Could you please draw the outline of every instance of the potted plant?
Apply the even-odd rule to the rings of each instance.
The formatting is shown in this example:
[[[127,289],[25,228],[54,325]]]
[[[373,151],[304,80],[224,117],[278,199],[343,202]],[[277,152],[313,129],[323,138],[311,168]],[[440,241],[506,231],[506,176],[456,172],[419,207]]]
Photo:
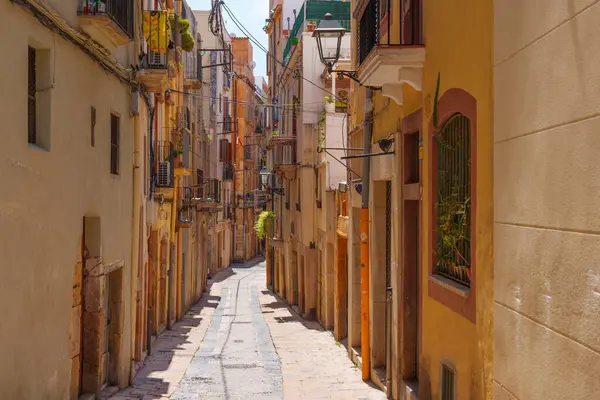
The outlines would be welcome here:
[[[325,108],[327,112],[335,112],[335,101],[333,96],[326,96],[325,98],[324,96],[325,102]]]

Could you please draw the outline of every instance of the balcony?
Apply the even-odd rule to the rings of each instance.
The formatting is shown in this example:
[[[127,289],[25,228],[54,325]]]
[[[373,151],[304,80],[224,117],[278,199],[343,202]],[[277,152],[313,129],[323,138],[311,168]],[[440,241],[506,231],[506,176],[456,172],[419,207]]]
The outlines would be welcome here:
[[[137,75],[139,80],[150,92],[159,93],[164,93],[168,86],[169,74],[168,69],[169,55],[169,51],[168,47],[170,42],[167,21],[167,14],[162,11],[144,11],[143,30],[145,41],[143,46],[145,49],[141,61],[141,69]]]
[[[405,15],[403,21],[399,24],[401,31],[401,39],[399,43],[390,43],[388,34],[386,40],[382,40],[382,34],[379,15],[379,1],[369,0],[359,20],[357,33],[358,39],[357,53],[358,63],[358,78],[366,86],[381,87],[383,95],[392,99],[399,104],[403,104],[403,84],[407,83],[418,91],[422,91],[423,68],[425,57],[425,46],[423,45],[421,0],[411,0],[402,3],[401,15]]]
[[[295,175],[297,164],[297,145],[295,137],[279,137],[273,139],[271,147],[273,167],[273,170],[278,173],[282,173],[291,180]]]
[[[171,137],[173,138],[174,158],[175,176],[191,176],[191,132],[187,129],[183,129],[183,124],[181,127],[173,130]],[[178,113],[178,125],[180,121],[180,117]],[[180,107],[183,109],[188,107]]]
[[[177,112],[177,128],[180,130],[184,130],[190,132],[191,132],[191,113],[189,107],[185,106],[179,106]]]
[[[192,203],[200,212],[215,211],[219,209],[221,204],[221,181],[214,179],[208,179],[202,182],[199,182],[197,186],[193,188],[192,192],[193,194]]]
[[[192,188],[186,187],[182,187],[184,188],[179,188],[180,206],[177,211],[177,215],[176,226],[179,228],[191,228],[193,221],[193,216],[196,211],[193,202],[193,192]]]
[[[233,166],[230,164],[223,164],[223,181],[233,181],[234,171]]]
[[[222,132],[224,134],[232,133],[233,129],[233,126],[232,117],[228,115],[226,115],[225,117],[224,115]]]
[[[134,33],[134,9],[132,0],[80,0],[78,8],[78,19],[82,30],[86,33],[94,40],[112,52],[118,47],[127,44],[133,39]]]
[[[199,50],[195,50],[191,52],[184,55],[184,86],[189,87],[196,88],[200,88],[202,80],[202,56]]]
[[[256,155],[259,151],[258,140],[251,136],[245,138],[244,153],[244,165],[250,167],[254,166],[256,161]]]
[[[333,19],[338,21],[348,31],[350,31],[350,2],[312,0],[311,0],[306,0],[300,9],[288,38],[288,40],[283,52],[283,62],[286,67],[290,60],[294,50],[300,39],[303,32],[312,32],[317,26],[314,21],[320,21],[326,13],[332,14]]]

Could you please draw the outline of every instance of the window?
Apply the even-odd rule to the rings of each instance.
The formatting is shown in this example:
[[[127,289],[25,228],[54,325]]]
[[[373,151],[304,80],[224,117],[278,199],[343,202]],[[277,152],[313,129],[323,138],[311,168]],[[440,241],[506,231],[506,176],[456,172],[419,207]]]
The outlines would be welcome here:
[[[31,144],[37,144],[37,121],[36,114],[37,110],[36,97],[36,49],[28,46],[28,122],[28,142]]]
[[[115,175],[119,175],[119,170],[120,130],[120,118],[112,113],[111,115],[111,129],[110,168],[111,174]]]
[[[38,47],[35,44],[28,47],[27,57],[28,61],[27,102],[27,121],[28,143],[44,150],[50,150],[50,142],[51,112],[50,108],[51,94],[54,86],[51,65],[51,50]]]
[[[202,199],[204,196],[204,185],[203,172],[201,169],[197,169],[196,182],[196,197]]]
[[[226,139],[220,139],[220,150],[219,148],[220,156],[220,161],[225,162],[230,162],[231,160],[231,146],[228,140]]]
[[[451,368],[444,364],[442,364],[441,389],[441,400],[455,400],[455,371]]]
[[[464,114],[456,114],[447,121],[440,132],[436,137],[437,153],[437,200],[436,204],[437,240],[435,272],[440,275],[466,286],[470,286],[471,269],[471,152],[470,121]]]
[[[297,211],[301,211],[301,181],[298,177],[297,182],[297,200],[296,207]]]
[[[91,134],[90,143],[92,147],[95,147],[95,136],[96,116],[96,109],[92,105],[91,110],[90,118],[91,120]]]

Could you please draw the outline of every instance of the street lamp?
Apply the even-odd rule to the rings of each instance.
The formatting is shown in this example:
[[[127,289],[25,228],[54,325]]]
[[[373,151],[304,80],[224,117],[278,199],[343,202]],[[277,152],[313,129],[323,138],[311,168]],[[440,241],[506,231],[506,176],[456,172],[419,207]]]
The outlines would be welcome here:
[[[341,48],[341,41],[346,32],[346,30],[340,25],[338,21],[334,21],[331,14],[328,12],[320,22],[317,28],[313,31],[313,35],[316,39],[320,59],[323,64],[327,66],[329,72],[331,72],[334,65],[339,59]],[[330,39],[337,40],[335,49],[332,55],[329,51],[326,56],[324,53],[323,39]]]
[[[264,169],[262,169],[259,173],[260,180],[261,186],[261,190],[267,190],[267,189],[269,185],[269,179],[271,175],[271,171]]]
[[[317,46],[321,62],[326,66],[329,73],[334,72],[333,67],[338,61],[340,57],[342,37],[345,35],[346,31],[339,22],[334,20],[331,14],[327,13],[319,23],[318,27],[313,32],[313,37],[316,38]],[[362,83],[358,80],[356,71],[348,71],[336,70],[338,78],[342,79],[344,75],[350,78],[362,86]],[[324,39],[336,40],[336,45],[332,55],[331,51],[325,54],[324,45]]]

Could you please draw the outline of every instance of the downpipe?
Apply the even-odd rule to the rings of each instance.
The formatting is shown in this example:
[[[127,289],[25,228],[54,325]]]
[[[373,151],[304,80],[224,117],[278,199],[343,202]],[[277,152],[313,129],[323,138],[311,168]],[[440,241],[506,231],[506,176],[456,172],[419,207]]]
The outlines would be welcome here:
[[[369,309],[370,287],[370,265],[369,242],[369,203],[370,181],[370,158],[366,156],[363,160],[362,183],[362,205],[360,213],[360,234],[361,256],[361,338],[362,364],[362,380],[369,380],[370,376],[370,314]],[[373,125],[372,120],[373,113],[372,90],[367,87],[366,92],[363,143],[364,154],[371,153],[371,141]]]

